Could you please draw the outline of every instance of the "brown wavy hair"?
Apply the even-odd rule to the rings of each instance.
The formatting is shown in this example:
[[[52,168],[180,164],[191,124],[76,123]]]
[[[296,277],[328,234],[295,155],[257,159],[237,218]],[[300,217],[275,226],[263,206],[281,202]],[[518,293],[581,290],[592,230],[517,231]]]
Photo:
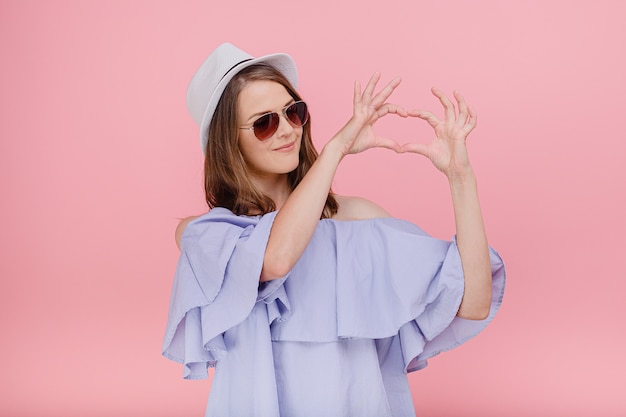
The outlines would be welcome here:
[[[298,101],[302,99],[285,76],[273,67],[266,64],[256,64],[242,70],[232,78],[221,96],[210,124],[204,166],[205,197],[209,207],[224,207],[239,215],[248,215],[265,214],[276,210],[275,201],[255,187],[250,178],[247,165],[238,146],[239,127],[237,118],[238,110],[238,96],[247,83],[259,80],[269,80],[283,85],[294,100]],[[318,155],[311,138],[311,118],[303,127],[298,167],[287,175],[289,187],[293,191],[311,167]],[[320,218],[330,218],[338,211],[338,203],[330,191]]]

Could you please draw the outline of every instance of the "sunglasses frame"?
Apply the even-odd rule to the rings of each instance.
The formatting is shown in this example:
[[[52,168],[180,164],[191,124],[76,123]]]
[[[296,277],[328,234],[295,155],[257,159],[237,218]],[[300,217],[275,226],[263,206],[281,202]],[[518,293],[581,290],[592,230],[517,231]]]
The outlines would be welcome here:
[[[280,121],[279,122],[280,114],[277,112],[268,112],[261,115],[256,119],[254,121],[250,127],[239,127],[239,129],[245,130],[249,130],[254,132],[256,138],[261,141],[265,141],[275,134],[278,129]],[[308,105],[303,100],[299,100],[286,106],[280,111],[285,119],[292,125],[296,127],[300,127],[305,126],[309,119]],[[270,118],[268,123],[271,123],[271,120],[274,115],[277,121],[274,127],[270,129],[271,133],[268,132],[267,136],[261,138],[256,134],[258,133],[255,129],[255,124],[257,124],[262,118],[266,117]],[[292,121],[287,114],[287,109],[288,109],[301,103],[304,104],[306,112],[304,116],[304,121],[299,124]],[[295,113],[297,116],[297,111]]]

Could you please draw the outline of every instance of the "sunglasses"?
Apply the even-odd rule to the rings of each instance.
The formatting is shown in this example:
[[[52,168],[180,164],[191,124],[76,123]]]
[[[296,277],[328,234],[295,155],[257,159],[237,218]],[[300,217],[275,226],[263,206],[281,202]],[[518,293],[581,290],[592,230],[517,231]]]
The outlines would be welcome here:
[[[253,131],[257,139],[263,141],[271,137],[278,130],[280,114],[274,112],[270,112],[260,116],[259,118],[254,121],[252,127],[241,127],[239,128]],[[290,123],[296,127],[300,127],[306,124],[309,118],[309,115],[306,103],[303,101],[297,101],[285,107],[282,112],[285,117]]]

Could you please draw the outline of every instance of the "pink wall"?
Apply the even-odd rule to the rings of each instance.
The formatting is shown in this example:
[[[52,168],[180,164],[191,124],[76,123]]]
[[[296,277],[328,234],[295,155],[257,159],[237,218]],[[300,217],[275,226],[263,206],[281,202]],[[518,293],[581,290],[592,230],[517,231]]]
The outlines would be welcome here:
[[[323,0],[307,3],[123,1],[13,1],[0,3],[0,183],[1,207],[0,318],[0,416],[202,416],[210,383],[183,381],[181,367],[159,356],[177,250],[172,236],[178,218],[204,211],[201,181],[201,155],[195,127],[184,106],[185,88],[193,72],[210,50],[226,39],[257,55],[285,50],[295,57],[301,76],[301,91],[312,107],[315,139],[321,146],[349,115],[353,80],[365,81],[374,70],[381,70],[385,81],[398,74],[405,78],[393,101],[406,106],[438,108],[428,88],[460,89],[477,110],[480,124],[470,137],[470,149],[479,182],[490,242],[504,256],[508,267],[508,289],[501,313],[482,335],[458,349],[435,358],[427,369],[410,376],[419,416],[626,416],[623,376],[626,371],[626,327],[624,323],[626,203],[626,138],[624,124],[626,86],[624,3],[620,1],[433,1],[375,2]],[[370,197],[398,216],[414,221],[436,236],[450,238],[453,226],[446,180],[417,155],[396,155],[380,150],[346,159],[336,179],[336,192]],[[383,124],[379,130],[402,141],[428,141],[430,132],[414,120]]]

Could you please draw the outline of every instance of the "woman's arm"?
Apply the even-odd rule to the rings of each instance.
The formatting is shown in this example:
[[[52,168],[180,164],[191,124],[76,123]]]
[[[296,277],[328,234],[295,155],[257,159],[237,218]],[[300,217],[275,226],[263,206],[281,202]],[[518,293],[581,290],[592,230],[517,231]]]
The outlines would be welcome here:
[[[463,298],[457,315],[462,318],[480,320],[484,319],[489,316],[492,293],[492,278],[488,246],[478,196],[476,179],[471,168],[464,176],[450,179],[450,186],[453,204],[456,228],[456,242],[460,254],[465,280],[465,288]]]
[[[492,280],[488,245],[479,203],[476,178],[469,161],[466,145],[466,138],[476,125],[476,115],[458,92],[453,93],[458,105],[458,114],[453,103],[438,89],[432,89],[433,93],[441,102],[445,110],[445,119],[441,121],[429,111],[413,110],[408,113],[425,120],[435,129],[436,137],[429,145],[413,143],[403,145],[400,151],[418,153],[429,158],[434,165],[448,177],[452,198],[456,228],[456,237],[465,279],[465,291],[458,313],[459,317],[478,320],[486,318],[489,314],[492,288]]]
[[[399,78],[394,79],[375,96],[374,91],[380,76],[377,72],[372,77],[362,94],[359,83],[355,83],[353,116],[343,128],[328,142],[311,168],[277,213],[270,234],[267,246],[260,280],[265,281],[280,278],[289,272],[303,253],[311,238],[319,220],[338,165],[347,154],[361,152],[372,147],[383,147],[398,151],[401,147],[392,140],[377,136],[373,129],[375,122],[382,117],[391,113],[407,117],[405,110],[386,101],[400,82]]]

